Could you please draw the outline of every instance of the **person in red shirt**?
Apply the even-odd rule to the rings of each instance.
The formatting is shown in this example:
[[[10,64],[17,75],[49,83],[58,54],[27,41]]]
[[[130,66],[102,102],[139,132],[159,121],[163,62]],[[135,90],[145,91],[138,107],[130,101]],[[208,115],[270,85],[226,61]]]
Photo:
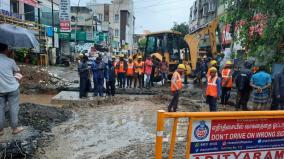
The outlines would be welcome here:
[[[145,67],[146,81],[146,87],[149,88],[150,86],[150,78],[151,76],[153,63],[151,59],[151,56],[148,56],[145,62]]]

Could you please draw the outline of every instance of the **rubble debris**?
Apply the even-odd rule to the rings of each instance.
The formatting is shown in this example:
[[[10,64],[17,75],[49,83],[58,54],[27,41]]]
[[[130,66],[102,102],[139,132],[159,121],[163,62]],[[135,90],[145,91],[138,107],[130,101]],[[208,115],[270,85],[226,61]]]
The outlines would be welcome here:
[[[19,117],[20,125],[23,125],[25,129],[24,131],[16,135],[12,135],[10,131],[9,133],[10,128],[6,128],[4,136],[1,137],[0,146],[0,158],[20,158],[33,159],[37,158],[35,153],[38,149],[46,146],[54,140],[54,136],[51,132],[52,127],[58,124],[66,121],[72,116],[72,112],[61,108],[50,107],[46,106],[32,104],[26,103],[28,104],[21,104],[20,108]]]
[[[60,77],[56,74],[50,72],[44,67],[25,65],[20,65],[21,75],[22,73],[23,77],[20,82],[21,84],[21,89],[22,93],[29,94],[37,93],[41,93],[41,90],[46,90],[46,92],[47,92],[61,88],[70,86],[73,83],[69,81],[61,77]]]
[[[19,120],[21,125],[27,126],[31,125],[36,129],[41,131],[50,132],[52,127],[58,124],[66,121],[72,116],[72,112],[68,110],[56,108],[57,107],[50,107],[39,105],[28,103],[24,104],[23,103],[20,107]]]

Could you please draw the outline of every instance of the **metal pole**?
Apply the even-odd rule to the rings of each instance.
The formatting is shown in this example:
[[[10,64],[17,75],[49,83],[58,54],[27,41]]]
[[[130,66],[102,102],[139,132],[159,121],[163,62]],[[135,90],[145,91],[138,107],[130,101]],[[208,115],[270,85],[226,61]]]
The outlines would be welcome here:
[[[54,6],[53,2],[54,4],[53,0],[51,0],[52,6],[51,5],[52,9],[52,34],[53,32],[52,41],[52,46],[54,49],[55,46],[55,44],[54,33],[55,35],[54,30],[54,10],[53,6],[54,8],[53,4]]]

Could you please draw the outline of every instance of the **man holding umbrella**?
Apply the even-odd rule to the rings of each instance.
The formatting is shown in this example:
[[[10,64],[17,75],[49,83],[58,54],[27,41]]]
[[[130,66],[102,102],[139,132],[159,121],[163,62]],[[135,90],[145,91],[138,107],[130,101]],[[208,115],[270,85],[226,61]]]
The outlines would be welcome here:
[[[15,134],[19,133],[24,130],[22,127],[18,127],[18,123],[19,103],[19,97],[20,93],[19,88],[19,84],[17,80],[19,80],[22,78],[22,74],[16,73],[20,71],[18,67],[13,59],[8,58],[9,53],[8,48],[9,47],[5,44],[0,43],[0,96],[0,136],[5,134],[4,133],[3,128],[4,130],[5,110],[6,104],[8,104],[10,116],[10,120],[11,126],[13,130],[12,133]]]

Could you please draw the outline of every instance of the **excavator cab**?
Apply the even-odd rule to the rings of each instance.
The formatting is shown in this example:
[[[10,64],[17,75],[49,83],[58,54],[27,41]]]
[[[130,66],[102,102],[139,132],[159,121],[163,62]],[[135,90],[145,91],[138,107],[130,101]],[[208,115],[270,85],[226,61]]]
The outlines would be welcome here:
[[[151,33],[146,36],[146,46],[145,51],[144,58],[150,55],[151,56],[156,56],[156,58],[161,62],[164,56],[169,65],[169,71],[170,77],[176,69],[178,64],[184,59],[189,59],[189,54],[187,50],[189,49],[187,49],[183,48],[187,46],[180,32],[172,31],[167,31],[163,32]]]

